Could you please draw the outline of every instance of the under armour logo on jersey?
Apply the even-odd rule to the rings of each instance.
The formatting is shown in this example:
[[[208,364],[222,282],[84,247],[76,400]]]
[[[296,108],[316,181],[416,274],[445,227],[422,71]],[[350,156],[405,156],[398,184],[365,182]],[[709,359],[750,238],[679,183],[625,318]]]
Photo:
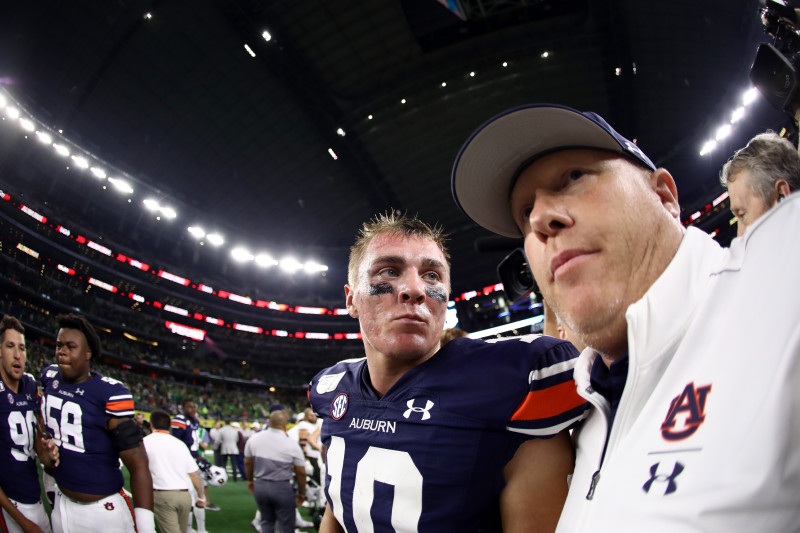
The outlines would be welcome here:
[[[645,492],[649,493],[654,483],[666,483],[664,494],[665,495],[673,493],[677,490],[677,484],[675,480],[684,470],[684,465],[678,462],[675,462],[672,473],[668,475],[658,473],[658,470],[660,463],[653,464],[650,468],[650,477],[646,483],[642,487]]]
[[[113,511],[115,507],[114,506],[113,502],[108,502],[104,504],[105,509],[111,511]]]
[[[431,418],[430,409],[434,406],[434,402],[427,399],[425,407],[414,406],[415,399],[410,399],[407,403],[408,408],[403,414],[404,418],[409,419],[412,412],[417,413],[422,413],[421,420],[427,420]]]
[[[76,394],[78,394],[82,396],[86,392],[83,389],[79,388],[76,389]]]
[[[331,405],[331,415],[334,420],[340,420],[344,415],[347,411],[348,405],[348,395],[345,393],[341,393],[335,397]]]
[[[684,439],[694,434],[705,419],[704,411],[707,396],[711,388],[711,384],[695,388],[694,383],[688,383],[681,394],[672,399],[666,418],[661,426],[661,430],[663,438],[671,441]],[[680,425],[676,426],[678,419],[681,414],[687,415],[680,420]]]

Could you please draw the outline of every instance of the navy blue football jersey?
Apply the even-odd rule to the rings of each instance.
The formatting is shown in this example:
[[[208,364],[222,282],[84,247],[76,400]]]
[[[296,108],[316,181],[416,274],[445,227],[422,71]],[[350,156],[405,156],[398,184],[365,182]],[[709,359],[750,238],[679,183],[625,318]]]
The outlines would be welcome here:
[[[200,434],[200,424],[199,419],[195,418],[190,420],[184,414],[179,414],[174,417],[171,422],[171,434],[180,440],[184,442],[189,449],[192,457],[197,458],[199,454]]]
[[[33,504],[40,501],[40,488],[34,450],[36,423],[36,412],[39,400],[37,388],[34,378],[30,374],[24,373],[19,384],[18,393],[14,393],[0,377],[0,457],[2,457],[2,466],[0,470],[0,486],[8,497],[20,503]]]
[[[132,417],[134,413],[134,403],[131,393],[120,381],[92,372],[90,379],[79,384],[70,384],[65,382],[57,365],[51,365],[43,370],[41,380],[44,399],[44,417],[46,425],[60,449],[60,465],[54,469],[54,476],[59,486],[83,493],[107,495],[119,492],[124,484],[118,453],[106,428],[110,417]]]
[[[381,399],[370,385],[366,359],[344,361],[319,373],[310,384],[309,399],[318,416],[323,417],[322,438],[327,450],[326,496],[334,514],[347,531],[386,531],[427,533],[500,531],[499,496],[504,486],[503,469],[523,441],[533,437],[551,437],[585,417],[586,404],[577,394],[571,375],[578,353],[570,343],[534,335],[495,343],[460,338],[447,343],[436,355],[404,374]]]

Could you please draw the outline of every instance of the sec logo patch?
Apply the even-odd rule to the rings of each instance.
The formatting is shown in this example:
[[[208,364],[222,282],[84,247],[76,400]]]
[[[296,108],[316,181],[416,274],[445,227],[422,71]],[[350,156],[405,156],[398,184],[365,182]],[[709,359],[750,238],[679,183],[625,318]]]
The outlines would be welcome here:
[[[347,411],[348,405],[348,395],[345,393],[341,393],[335,397],[331,405],[331,415],[334,420],[340,420],[344,416]]]

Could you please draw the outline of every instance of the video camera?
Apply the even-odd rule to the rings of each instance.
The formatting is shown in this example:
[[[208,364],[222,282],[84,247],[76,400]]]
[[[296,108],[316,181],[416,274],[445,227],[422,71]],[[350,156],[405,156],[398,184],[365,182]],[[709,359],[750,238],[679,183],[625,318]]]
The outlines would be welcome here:
[[[517,248],[505,257],[499,264],[497,268],[497,273],[500,280],[503,285],[506,296],[510,302],[515,302],[533,293],[539,297],[542,297],[540,291],[531,271],[523,249]]]
[[[764,30],[773,38],[773,43],[763,43],[759,45],[755,59],[750,71],[750,79],[772,106],[794,117],[793,105],[800,95],[798,88],[800,84],[800,31],[798,27],[798,16],[794,9],[783,0],[766,0],[765,7],[759,9]]]

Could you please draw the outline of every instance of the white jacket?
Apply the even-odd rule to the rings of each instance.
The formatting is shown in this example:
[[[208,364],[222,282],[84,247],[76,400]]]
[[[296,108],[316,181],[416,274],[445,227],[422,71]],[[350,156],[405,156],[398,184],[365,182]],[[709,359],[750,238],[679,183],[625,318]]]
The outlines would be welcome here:
[[[699,229],[689,228],[673,261],[642,299],[627,309],[629,360],[628,378],[604,455],[608,424],[608,403],[590,387],[589,372],[596,354],[589,348],[582,353],[574,373],[579,392],[595,406],[578,433],[576,469],[558,529],[559,533],[583,532],[779,532],[800,531],[800,251],[800,194],[794,194],[766,214],[726,250]],[[596,483],[591,499],[586,498],[596,474]]]

